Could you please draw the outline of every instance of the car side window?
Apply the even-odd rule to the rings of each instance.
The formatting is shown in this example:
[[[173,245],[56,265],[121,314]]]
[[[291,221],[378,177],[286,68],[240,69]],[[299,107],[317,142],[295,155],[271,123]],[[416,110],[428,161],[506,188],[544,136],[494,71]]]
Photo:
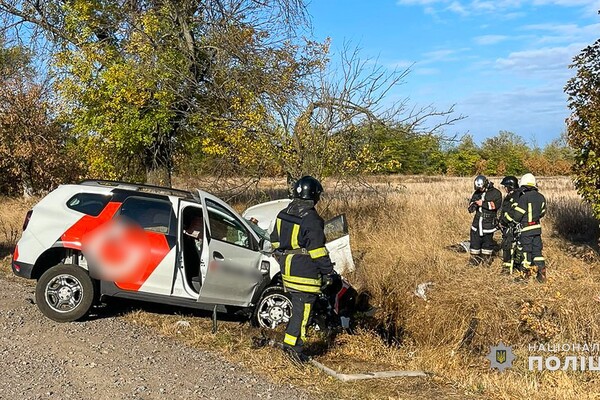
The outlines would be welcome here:
[[[98,216],[110,201],[111,197],[110,195],[95,193],[78,193],[69,199],[66,204],[68,208],[92,216]]]
[[[212,238],[250,249],[251,245],[250,234],[244,225],[229,211],[211,200],[207,200],[206,203],[208,212],[211,235]]]
[[[176,224],[175,221],[175,215],[172,209],[171,202],[158,199],[138,197],[129,197],[123,203],[119,211],[119,215],[137,223],[142,229],[168,235],[173,235]]]

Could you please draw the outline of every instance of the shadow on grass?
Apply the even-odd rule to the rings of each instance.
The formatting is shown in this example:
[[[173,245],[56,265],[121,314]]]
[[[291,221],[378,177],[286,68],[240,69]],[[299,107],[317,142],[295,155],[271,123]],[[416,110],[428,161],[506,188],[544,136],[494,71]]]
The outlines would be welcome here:
[[[5,242],[0,242],[0,259],[13,254],[13,253],[15,246],[14,244]]]
[[[573,244],[583,244],[588,245],[598,252],[599,251],[598,240],[600,237],[600,228],[599,221],[595,218],[589,205],[582,202],[578,199],[563,198],[551,204],[550,212],[553,220],[553,226],[555,234],[559,237]]]
[[[107,318],[123,316],[131,312],[140,311],[161,315],[181,315],[183,320],[187,316],[212,319],[212,312],[193,308],[184,307],[119,298],[106,298],[104,303],[93,308],[88,316],[82,320],[89,321]],[[229,313],[218,313],[217,317],[219,322],[239,322],[240,324],[249,322],[249,317],[243,313],[234,311]]]

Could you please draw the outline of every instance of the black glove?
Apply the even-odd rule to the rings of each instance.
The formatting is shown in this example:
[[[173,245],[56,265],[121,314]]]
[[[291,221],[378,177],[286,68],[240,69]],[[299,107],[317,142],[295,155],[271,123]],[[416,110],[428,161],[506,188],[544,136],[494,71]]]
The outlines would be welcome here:
[[[475,203],[471,203],[468,207],[468,212],[471,213],[475,212],[477,208],[477,205]]]
[[[322,290],[333,284],[333,278],[331,274],[327,275],[324,275],[322,278],[322,283],[321,288]]]

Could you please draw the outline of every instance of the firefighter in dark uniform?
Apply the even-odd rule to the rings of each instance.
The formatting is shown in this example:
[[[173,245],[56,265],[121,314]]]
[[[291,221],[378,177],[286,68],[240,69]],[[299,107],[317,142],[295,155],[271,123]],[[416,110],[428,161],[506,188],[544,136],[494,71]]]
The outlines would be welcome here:
[[[502,232],[502,254],[503,266],[508,272],[512,274],[514,268],[520,269],[520,265],[515,265],[515,258],[517,247],[517,242],[518,238],[515,231],[516,224],[510,215],[510,210],[516,206],[520,195],[518,179],[514,176],[505,176],[501,182],[501,185],[507,193],[503,200],[499,220],[499,225]]]
[[[319,181],[311,176],[305,176],[298,180],[294,186],[294,199],[286,208],[279,212],[276,221],[276,225],[271,234],[271,241],[278,261],[281,267],[283,284],[286,291],[290,294],[292,303],[292,315],[288,323],[284,340],[284,349],[294,361],[304,362],[309,359],[302,352],[306,329],[314,303],[321,292],[323,281],[322,277],[328,278],[333,272],[333,265],[325,245],[324,222],[313,206],[319,201],[323,189]]]
[[[468,210],[471,213],[475,212],[471,228],[470,237],[470,258],[469,263],[473,265],[478,265],[485,261],[487,263],[491,263],[493,250],[493,235],[497,228],[497,215],[502,203],[502,195],[484,175],[478,175],[474,181],[474,192],[470,200]]]
[[[522,192],[515,207],[510,210],[510,216],[517,224],[517,228],[520,232],[520,241],[522,248],[522,263],[527,277],[534,269],[537,273],[536,279],[541,283],[546,282],[546,275],[545,260],[542,254],[543,246],[541,236],[542,231],[541,228],[540,220],[546,213],[546,201],[544,196],[538,192],[535,177],[529,173],[522,176],[520,182],[520,191]]]

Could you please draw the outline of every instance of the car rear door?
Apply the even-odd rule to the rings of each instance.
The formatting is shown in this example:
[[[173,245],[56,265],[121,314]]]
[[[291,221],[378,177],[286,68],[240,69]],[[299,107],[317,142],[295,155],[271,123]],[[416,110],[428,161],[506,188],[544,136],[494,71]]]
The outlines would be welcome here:
[[[254,294],[265,276],[260,270],[260,265],[261,254],[258,250],[258,238],[232,209],[216,197],[205,195],[202,200],[205,219],[208,223],[207,246],[209,251],[203,251],[202,261],[207,267],[206,275],[200,290],[198,301],[203,303],[242,306],[249,306]]]
[[[85,235],[82,240],[84,254],[90,263],[90,274],[102,280],[111,281],[121,290],[134,291],[166,295],[171,294],[176,256],[176,218],[171,199],[166,196],[146,195],[126,196],[112,220]]]

